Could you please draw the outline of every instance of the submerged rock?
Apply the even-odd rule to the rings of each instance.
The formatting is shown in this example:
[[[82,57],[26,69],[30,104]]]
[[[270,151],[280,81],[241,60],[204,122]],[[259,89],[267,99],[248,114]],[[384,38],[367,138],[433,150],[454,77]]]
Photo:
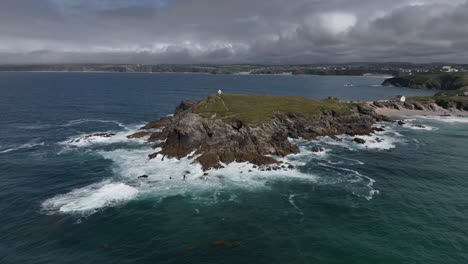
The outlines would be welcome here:
[[[353,141],[359,144],[365,144],[366,141],[364,139],[356,137]]]
[[[312,152],[316,152],[315,153],[319,152],[323,152],[325,150],[322,148],[317,146],[313,146],[315,147],[312,147]]]
[[[97,133],[88,135],[77,139],[72,139],[74,140],[69,141],[69,143],[78,143],[82,141],[88,140],[92,140],[90,139],[98,137],[105,138],[109,138],[116,135],[115,133],[111,133],[103,132],[101,133]]]

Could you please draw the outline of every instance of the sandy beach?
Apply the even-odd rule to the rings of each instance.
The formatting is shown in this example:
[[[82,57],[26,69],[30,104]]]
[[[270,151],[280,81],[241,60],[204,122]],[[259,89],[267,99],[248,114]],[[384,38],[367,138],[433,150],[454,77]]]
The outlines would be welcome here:
[[[459,116],[468,117],[468,111],[460,111],[456,110],[452,111],[446,110],[432,111],[420,110],[402,109],[402,110],[386,108],[377,108],[375,109],[376,113],[387,116],[413,116],[417,115],[422,116]]]

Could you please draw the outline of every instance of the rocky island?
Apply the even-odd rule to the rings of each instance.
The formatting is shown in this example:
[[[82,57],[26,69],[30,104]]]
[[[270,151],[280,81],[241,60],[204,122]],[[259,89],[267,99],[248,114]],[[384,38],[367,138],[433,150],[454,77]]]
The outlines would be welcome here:
[[[221,95],[212,95],[205,99],[198,102],[185,100],[180,103],[173,116],[165,117],[147,124],[139,131],[127,137],[132,138],[148,137],[147,142],[154,144],[155,153],[149,155],[150,160],[158,156],[173,158],[191,157],[202,166],[203,170],[222,168],[224,164],[235,162],[249,162],[258,166],[288,167],[288,164],[281,164],[271,156],[283,156],[300,152],[298,146],[290,142],[290,138],[298,138],[311,139],[321,136],[327,136],[334,137],[339,134],[358,135],[366,135],[372,133],[376,128],[372,126],[379,121],[388,120],[384,116],[377,114],[372,107],[364,103],[345,103],[332,98],[324,100],[315,100],[302,97],[247,94],[223,94]]]

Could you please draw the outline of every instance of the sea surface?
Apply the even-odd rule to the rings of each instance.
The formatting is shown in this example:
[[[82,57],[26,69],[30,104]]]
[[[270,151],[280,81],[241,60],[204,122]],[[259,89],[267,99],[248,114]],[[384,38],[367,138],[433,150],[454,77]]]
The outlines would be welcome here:
[[[297,95],[313,98],[337,97],[344,100],[357,101],[391,98],[398,94],[425,95],[433,92],[379,86],[383,79],[367,77],[304,76],[104,73],[0,73],[0,264],[57,263],[374,263],[468,263],[468,119],[456,117],[404,117],[406,126],[382,122],[385,131],[366,137],[366,144],[358,145],[345,135],[340,142],[325,137],[313,141],[295,140],[302,152],[283,159],[296,165],[296,171],[259,172],[247,164],[233,164],[204,178],[200,167],[185,159],[146,160],[153,149],[142,140],[130,140],[125,137],[147,122],[171,114],[182,99],[199,100],[220,89],[227,92]],[[91,137],[76,143],[71,140],[96,132],[111,132],[117,134],[109,138]],[[325,152],[311,153],[312,146],[324,147]],[[148,179],[138,180],[143,173],[149,175]],[[186,181],[181,177],[189,171]]]

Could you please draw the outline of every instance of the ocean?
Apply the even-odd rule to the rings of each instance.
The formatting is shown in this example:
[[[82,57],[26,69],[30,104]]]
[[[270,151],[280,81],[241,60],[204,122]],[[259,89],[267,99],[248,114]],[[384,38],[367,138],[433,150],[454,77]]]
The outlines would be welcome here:
[[[341,142],[325,137],[312,141],[294,140],[301,147],[301,153],[283,158],[296,166],[296,170],[285,172],[260,172],[245,164],[233,164],[204,178],[199,166],[184,159],[146,160],[152,148],[141,140],[130,140],[125,137],[147,122],[171,114],[182,99],[199,100],[220,89],[225,92],[295,95],[321,99],[331,96],[350,101],[388,99],[398,95],[428,95],[434,92],[379,86],[383,79],[368,77],[245,75],[111,73],[5,73],[0,73],[0,264],[57,263],[397,263],[468,263],[468,118],[452,117],[401,117],[407,124],[383,123],[385,131],[367,136],[365,145],[357,145],[346,135]],[[73,139],[96,132],[113,132],[115,137],[101,139],[93,138],[75,143]],[[312,153],[312,146],[321,146],[325,152]],[[150,176],[146,181],[137,178],[143,173]],[[191,172],[184,182],[181,177],[186,171]]]

